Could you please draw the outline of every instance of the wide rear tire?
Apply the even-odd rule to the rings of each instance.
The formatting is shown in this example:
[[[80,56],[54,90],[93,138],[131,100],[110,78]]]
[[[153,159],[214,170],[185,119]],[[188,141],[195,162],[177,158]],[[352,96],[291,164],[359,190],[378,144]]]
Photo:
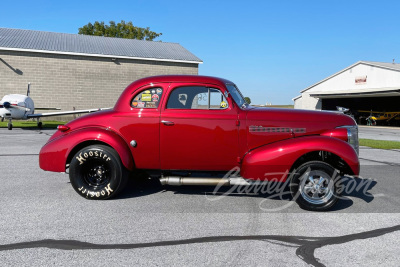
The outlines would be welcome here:
[[[121,162],[118,153],[113,149],[107,146],[101,145],[92,145],[82,149],[75,154],[70,164],[69,171],[69,175],[72,186],[79,195],[88,199],[108,199],[114,197],[125,187],[128,177],[128,172]]]

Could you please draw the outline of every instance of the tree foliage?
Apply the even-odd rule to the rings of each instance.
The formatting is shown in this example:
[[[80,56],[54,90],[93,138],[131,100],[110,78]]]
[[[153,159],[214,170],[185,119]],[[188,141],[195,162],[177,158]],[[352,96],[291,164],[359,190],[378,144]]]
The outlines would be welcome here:
[[[248,97],[244,97],[244,100],[247,102],[245,103],[251,104],[251,99]]]
[[[133,24],[131,21],[126,23],[123,19],[118,24],[111,20],[108,25],[103,22],[99,22],[97,21],[93,23],[95,24],[89,23],[80,28],[78,34],[100,36],[113,37],[122,38],[144,40],[152,41],[156,38],[162,35],[162,33],[158,33],[151,31],[149,27],[143,28],[135,26]]]

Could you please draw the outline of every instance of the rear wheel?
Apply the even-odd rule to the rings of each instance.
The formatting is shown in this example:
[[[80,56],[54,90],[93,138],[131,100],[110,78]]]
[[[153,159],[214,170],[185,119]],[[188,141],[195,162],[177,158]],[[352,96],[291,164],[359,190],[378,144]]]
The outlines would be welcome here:
[[[70,180],[73,187],[78,194],[88,199],[106,199],[114,197],[125,187],[127,180],[128,172],[122,164],[118,154],[116,151],[109,147],[102,145],[92,145],[82,149],[75,154],[70,164],[69,173]]]
[[[294,199],[302,209],[316,211],[322,211],[330,209],[337,201],[341,180],[340,174],[330,165],[324,162],[316,161],[312,161],[299,166],[291,175],[291,180],[290,187],[291,193]]]

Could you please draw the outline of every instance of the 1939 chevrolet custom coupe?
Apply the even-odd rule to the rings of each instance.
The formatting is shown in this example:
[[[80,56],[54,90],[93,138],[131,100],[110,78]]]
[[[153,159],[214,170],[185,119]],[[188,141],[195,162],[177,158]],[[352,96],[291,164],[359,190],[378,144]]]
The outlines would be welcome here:
[[[341,113],[252,107],[247,104],[235,84],[225,79],[211,77],[174,75],[150,77],[135,81],[126,88],[112,110],[103,111],[84,116],[61,126],[40,151],[40,168],[47,171],[64,172],[69,169],[70,182],[77,193],[88,199],[107,199],[115,196],[124,188],[130,172],[140,170],[160,179],[162,184],[179,185],[248,185],[257,184],[279,178],[280,182],[290,181],[290,192],[301,208],[311,210],[325,210],[337,203],[341,178],[344,174],[359,175],[358,144],[358,128],[353,119]],[[209,174],[226,173],[235,168],[241,170],[238,175],[220,177]]]

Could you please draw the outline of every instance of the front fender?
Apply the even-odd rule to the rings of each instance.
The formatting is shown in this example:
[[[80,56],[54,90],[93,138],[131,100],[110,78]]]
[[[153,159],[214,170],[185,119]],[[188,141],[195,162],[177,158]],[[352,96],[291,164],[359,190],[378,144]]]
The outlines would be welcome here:
[[[359,162],[357,153],[354,150],[348,143],[340,139],[324,136],[307,136],[309,137],[304,137],[289,139],[266,145],[253,150],[244,157],[241,169],[241,176],[248,179],[254,179],[267,180],[278,179],[281,181],[285,181],[288,173],[297,159],[310,152],[317,151],[324,151],[333,153],[343,159],[351,169],[354,175],[359,175]]]
[[[108,145],[114,149],[118,154],[124,166],[129,170],[133,170],[134,166],[132,155],[128,146],[124,140],[116,133],[110,130],[94,127],[90,128],[87,128],[76,130],[61,136],[49,142],[42,147],[39,156],[39,162],[40,168],[46,171],[61,172],[65,172],[68,157],[75,147],[84,142],[91,141],[97,141]]]

